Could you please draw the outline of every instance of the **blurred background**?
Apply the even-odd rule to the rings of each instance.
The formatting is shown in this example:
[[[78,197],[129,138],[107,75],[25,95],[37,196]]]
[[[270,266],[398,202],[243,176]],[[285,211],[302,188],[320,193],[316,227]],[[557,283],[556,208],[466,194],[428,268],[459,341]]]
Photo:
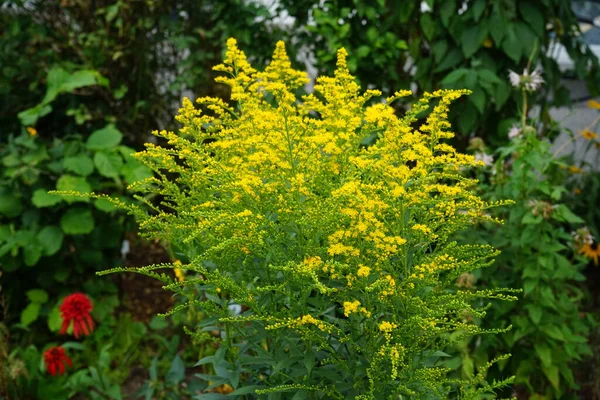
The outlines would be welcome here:
[[[579,133],[596,129],[600,107],[600,9],[599,1],[543,0],[335,0],[76,0],[0,1],[0,399],[55,399],[190,398],[206,389],[206,383],[194,382],[194,362],[216,350],[209,340],[182,348],[190,339],[181,329],[202,317],[191,310],[169,317],[169,323],[155,316],[177,303],[155,280],[141,276],[97,277],[94,272],[121,265],[133,267],[178,260],[177,251],[165,243],[149,242],[137,236],[134,222],[106,201],[59,197],[46,192],[57,189],[104,193],[134,202],[126,186],[151,174],[130,155],[154,138],[149,132],[158,129],[178,129],[173,118],[183,97],[227,96],[226,88],[215,83],[212,66],[220,62],[227,37],[234,37],[256,68],[265,67],[278,40],[284,40],[297,69],[306,69],[311,77],[333,73],[336,49],[347,48],[349,68],[364,88],[381,88],[385,96],[401,89],[411,89],[415,96],[441,88],[468,88],[474,93],[455,104],[450,117],[457,135],[452,144],[462,151],[491,154],[510,144],[509,129],[521,120],[522,94],[512,89],[507,73],[539,68],[546,83],[530,97],[537,131],[551,144],[564,169],[571,165],[579,175],[560,175],[558,183],[572,199],[570,206],[593,235],[598,235],[600,180],[599,145]],[[589,349],[573,356],[566,370],[549,368],[529,381],[530,368],[546,358],[535,351],[500,372],[519,376],[514,394],[524,399],[600,398],[600,374],[595,323],[575,340],[589,342]],[[62,320],[59,307],[65,295],[82,291],[94,300],[95,333],[81,341],[64,341],[58,334]],[[579,318],[597,312],[596,296],[592,289],[600,276],[591,256],[580,266],[583,272],[569,278],[578,286]],[[58,342],[71,353],[77,366],[70,375],[53,378],[44,372],[43,351]],[[480,361],[461,355],[450,367],[467,377]],[[560,221],[561,241],[573,240],[565,221]],[[210,391],[216,396],[231,391],[227,384]]]

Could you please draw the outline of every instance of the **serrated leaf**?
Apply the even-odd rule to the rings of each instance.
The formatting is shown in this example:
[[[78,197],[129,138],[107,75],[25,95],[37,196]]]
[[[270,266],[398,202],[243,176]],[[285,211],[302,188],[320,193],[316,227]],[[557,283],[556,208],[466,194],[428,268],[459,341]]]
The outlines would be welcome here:
[[[34,206],[38,208],[49,207],[56,205],[62,201],[62,197],[58,195],[54,194],[50,194],[46,189],[38,189],[34,191],[34,192],[31,200]]]
[[[95,228],[95,222],[91,211],[89,210],[76,208],[74,209],[70,209],[61,217],[60,224],[64,233],[72,235],[85,234],[89,233]]]
[[[110,124],[105,127],[92,133],[88,139],[86,143],[87,148],[94,151],[101,150],[109,149],[118,146],[122,139],[122,134],[114,125]]]

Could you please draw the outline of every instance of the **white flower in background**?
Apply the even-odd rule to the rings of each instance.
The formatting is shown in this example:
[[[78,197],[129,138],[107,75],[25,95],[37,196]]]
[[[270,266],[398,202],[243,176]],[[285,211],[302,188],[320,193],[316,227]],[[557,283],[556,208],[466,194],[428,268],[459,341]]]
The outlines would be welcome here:
[[[491,166],[494,160],[493,156],[485,153],[483,152],[477,152],[475,155],[475,160],[477,161],[481,161],[487,166]]]
[[[577,245],[580,246],[587,244],[589,245],[593,244],[594,240],[594,237],[586,226],[571,233]]]
[[[530,74],[526,67],[524,70],[522,76],[513,71],[509,69],[509,78],[511,85],[517,88],[524,88],[526,91],[533,92],[537,91],[542,85],[544,81],[541,75],[541,70],[537,68]]]
[[[420,9],[421,13],[427,13],[433,11],[427,2],[428,1],[422,1],[420,5]]]
[[[517,137],[521,136],[521,128],[517,125],[519,124],[513,124],[511,128],[509,129],[508,133],[508,137],[511,139],[517,138]]]

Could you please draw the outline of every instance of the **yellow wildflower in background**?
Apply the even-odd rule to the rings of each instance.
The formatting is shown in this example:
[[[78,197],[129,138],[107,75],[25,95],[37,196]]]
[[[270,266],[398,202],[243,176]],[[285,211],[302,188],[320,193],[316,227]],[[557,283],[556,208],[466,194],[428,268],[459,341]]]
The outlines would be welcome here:
[[[37,136],[38,133],[36,129],[35,128],[30,126],[30,127],[25,128],[31,137]]]
[[[593,140],[597,138],[598,136],[598,134],[586,128],[582,131],[580,131],[580,135],[584,138],[588,140]]]

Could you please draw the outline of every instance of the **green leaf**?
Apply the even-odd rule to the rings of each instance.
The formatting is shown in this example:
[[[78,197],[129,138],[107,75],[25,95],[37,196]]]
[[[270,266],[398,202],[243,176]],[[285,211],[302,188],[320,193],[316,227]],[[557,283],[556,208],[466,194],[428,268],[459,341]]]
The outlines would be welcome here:
[[[530,319],[532,320],[535,325],[539,325],[543,313],[541,308],[534,304],[530,304],[529,306],[528,304],[528,311]]]
[[[75,156],[67,157],[63,161],[63,163],[65,170],[73,172],[79,175],[86,176],[90,175],[94,170],[94,166],[93,162],[91,158],[85,154],[80,154]]]
[[[432,45],[431,49],[432,49],[433,56],[436,63],[440,63],[440,62],[444,57],[445,56],[448,49],[448,44],[447,40],[436,40]]]
[[[564,341],[565,339],[563,333],[558,327],[553,325],[554,326],[544,327],[543,330],[547,335],[557,340],[558,340]]]
[[[538,281],[536,280],[525,280],[523,285],[524,295],[526,296],[534,290],[537,285]]]
[[[542,369],[547,378],[550,382],[556,391],[560,391],[560,381],[559,370],[557,366],[555,365],[542,365]]]
[[[23,259],[26,266],[34,266],[38,262],[42,255],[43,248],[35,242],[29,242],[23,249]]]
[[[482,81],[484,81],[493,84],[501,84],[503,81],[492,71],[488,69],[482,69],[477,71],[478,78]]]
[[[94,204],[96,208],[104,212],[109,213],[114,212],[117,208],[115,205],[108,200],[103,198],[100,198],[95,200]]]
[[[106,177],[115,178],[119,176],[119,173],[123,165],[123,160],[118,154],[101,152],[97,152],[94,156],[94,163],[100,174]]]
[[[125,164],[121,170],[121,174],[122,174],[126,182],[129,184],[149,178],[153,176],[152,172],[149,168],[142,164],[138,162],[133,161]]]
[[[172,362],[169,370],[166,376],[166,381],[175,384],[177,384],[183,380],[185,376],[185,367],[184,363],[182,359],[179,355],[176,355]]]
[[[118,146],[122,139],[122,134],[113,124],[109,124],[103,128],[92,133],[88,139],[86,145],[89,150],[103,150],[112,148]]]
[[[59,191],[70,191],[82,193],[91,193],[92,191],[91,187],[87,180],[83,177],[68,175],[62,175],[57,182],[56,189]],[[89,202],[90,199],[85,197],[69,196],[63,195],[63,199],[69,203],[78,202]]]
[[[462,46],[463,52],[466,58],[469,58],[474,55],[481,46],[483,41],[481,34],[481,29],[480,25],[476,24],[465,29],[462,34],[461,39]]]
[[[450,19],[456,15],[456,0],[443,0],[440,5],[440,15],[442,22],[445,27],[449,27]]]
[[[95,223],[91,210],[76,208],[71,208],[61,218],[60,222],[61,228],[64,233],[72,235],[85,234],[90,233],[94,229]]]
[[[479,112],[480,114],[484,114],[485,108],[486,99],[484,91],[481,89],[477,90],[474,90],[468,99],[476,108]]]
[[[497,46],[499,46],[504,38],[506,31],[506,22],[499,14],[493,13],[489,19],[487,24],[489,28],[492,37]]]
[[[515,26],[511,24],[507,29],[506,36],[502,44],[502,49],[515,63],[519,62],[523,54],[523,45],[521,41],[515,32]]]
[[[38,119],[48,114],[52,111],[52,107],[49,105],[39,104],[35,106],[18,113],[17,115],[22,125],[27,126],[31,126],[35,125]]]
[[[452,48],[444,58],[442,62],[434,69],[434,72],[441,72],[453,67],[458,64],[463,60],[462,54],[460,50],[456,48]]]
[[[479,21],[486,7],[486,0],[477,0],[469,7],[472,11],[474,20],[477,22]]]
[[[539,342],[535,342],[534,344],[534,348],[536,353],[538,357],[542,362],[542,365],[548,367],[552,365],[552,354],[550,348],[544,343]]]
[[[38,241],[43,248],[45,256],[50,256],[55,254],[61,247],[63,242],[64,234],[58,227],[54,226],[46,226],[38,232],[37,237]]]
[[[21,313],[20,317],[20,321],[22,325],[27,326],[29,325],[37,319],[39,315],[41,307],[41,304],[37,303],[30,303]]]
[[[31,200],[34,206],[38,208],[48,207],[56,205],[62,201],[62,197],[58,195],[48,193],[46,189],[38,189],[34,191],[34,192]]]
[[[60,314],[60,311],[58,306],[54,306],[56,307],[53,307],[49,314],[47,322],[49,330],[52,332],[57,332],[60,328],[62,324],[62,318]]]
[[[521,14],[523,18],[531,27],[537,36],[541,38],[545,36],[545,28],[544,17],[542,11],[531,2],[523,1],[519,1],[519,9]]]
[[[0,213],[9,218],[13,218],[21,214],[23,207],[22,202],[18,198],[11,194],[0,194]]]
[[[426,38],[429,40],[432,40],[435,34],[436,24],[433,19],[430,13],[425,13],[421,15],[420,20],[420,25]]]
[[[32,289],[28,291],[27,290],[26,295],[30,301],[30,302],[34,303],[43,304],[47,302],[48,300],[48,295],[46,291],[41,289]]]
[[[458,68],[450,73],[442,79],[440,83],[443,85],[447,85],[452,84],[458,82],[471,72],[469,69],[463,68]]]
[[[553,218],[559,221],[564,221],[575,224],[584,223],[585,221],[581,218],[573,213],[566,205],[560,204],[556,208],[553,213]]]

